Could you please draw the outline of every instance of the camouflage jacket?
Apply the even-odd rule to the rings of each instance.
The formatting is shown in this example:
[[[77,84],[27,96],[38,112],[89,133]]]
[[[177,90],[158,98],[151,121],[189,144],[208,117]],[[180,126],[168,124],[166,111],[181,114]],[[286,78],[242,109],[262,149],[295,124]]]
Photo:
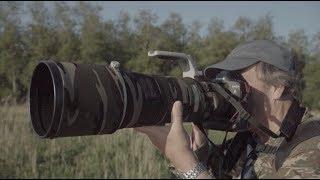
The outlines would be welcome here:
[[[258,144],[255,149],[257,153],[257,158],[254,164],[254,170],[257,178],[320,178],[320,120],[311,117],[306,114],[301,123],[298,127],[291,141],[287,142],[284,138],[270,138],[265,144],[261,145]],[[245,159],[245,153],[242,154],[234,167],[228,174],[233,178],[240,178],[241,176],[242,169]],[[213,172],[219,170],[212,168]]]

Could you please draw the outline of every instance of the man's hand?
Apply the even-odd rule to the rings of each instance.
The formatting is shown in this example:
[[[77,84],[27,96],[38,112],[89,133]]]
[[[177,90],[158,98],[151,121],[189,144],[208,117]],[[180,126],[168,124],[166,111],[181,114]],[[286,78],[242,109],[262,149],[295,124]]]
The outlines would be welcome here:
[[[193,149],[191,148],[201,145],[201,137],[197,137],[194,135],[198,135],[199,132],[197,131],[193,133],[193,138],[190,138],[187,133],[183,126],[182,118],[183,114],[182,105],[180,101],[176,101],[173,106],[171,114],[171,124],[168,126],[149,126],[134,128],[138,131],[146,134],[154,145],[163,153],[164,153],[171,163],[178,169],[182,171],[187,171],[195,167],[198,161],[197,157],[193,153]],[[192,144],[190,143],[190,139],[194,140]]]
[[[191,146],[191,147],[193,151],[196,150],[202,146],[207,142],[207,140],[205,136],[202,132],[196,125],[192,123],[192,131],[190,136]]]
[[[200,160],[202,162],[207,162],[207,161],[209,157],[209,143],[207,139],[206,138],[207,130],[205,135],[197,126],[192,123],[192,132],[190,136],[191,146],[191,148],[195,153],[199,161]]]

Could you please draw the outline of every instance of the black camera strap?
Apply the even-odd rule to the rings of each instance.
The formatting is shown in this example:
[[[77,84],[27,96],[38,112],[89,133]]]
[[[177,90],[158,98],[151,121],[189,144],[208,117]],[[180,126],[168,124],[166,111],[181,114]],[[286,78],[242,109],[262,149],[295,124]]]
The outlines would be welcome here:
[[[298,126],[301,122],[306,112],[307,112],[305,107],[301,107],[298,102],[294,100],[287,113],[281,125],[280,130],[281,135],[285,137],[287,139],[285,140],[290,140],[293,136],[295,133]]]
[[[288,112],[280,129],[281,134],[277,134],[273,132],[257,121],[255,117],[251,115],[247,112],[239,101],[238,101],[228,93],[220,86],[218,84],[212,83],[212,88],[221,95],[229,102],[230,102],[237,111],[239,118],[232,128],[238,132],[231,142],[226,148],[225,144],[226,140],[223,141],[222,147],[215,145],[210,139],[205,131],[201,122],[194,122],[205,136],[209,143],[209,156],[207,164],[212,164],[215,166],[214,168],[217,172],[214,173],[216,177],[222,178],[227,177],[227,173],[230,172],[237,162],[241,154],[245,148],[245,139],[246,139],[253,135],[248,131],[249,123],[254,126],[258,128],[273,138],[277,138],[281,136],[288,138],[292,137],[300,121],[292,121],[292,118],[301,119],[305,112],[305,108],[301,108],[298,103],[294,101]],[[213,158],[211,157],[215,157],[216,163],[208,162]]]
[[[239,116],[240,116],[239,121],[234,124],[233,125],[232,129],[236,131],[245,131],[248,129],[249,125],[248,123],[258,128],[270,136],[274,138],[276,138],[280,136],[276,134],[267,128],[262,124],[258,121],[257,121],[255,117],[251,115],[243,108],[242,104],[238,101],[232,96],[228,93],[220,86],[217,84],[213,83],[211,84],[215,91],[217,92],[221,95],[229,102],[230,102],[237,111]]]
[[[199,122],[194,122],[194,123],[200,130],[205,136],[209,144],[209,154],[208,154],[209,156],[206,163],[208,166],[215,170],[213,173],[216,176],[214,177],[220,178],[224,177],[223,163],[224,161],[225,156],[221,148],[220,148],[212,142],[205,131],[202,124]],[[215,162],[211,162],[210,160],[215,160]],[[213,166],[215,167],[212,167]]]
[[[208,166],[215,170],[215,171],[211,172],[215,175],[216,178],[232,178],[229,174],[236,164],[244,151],[246,147],[246,139],[253,135],[248,131],[240,132],[239,131],[231,141],[224,141],[221,146],[216,145],[211,141],[202,125],[203,124],[196,122],[198,123],[194,123],[201,131],[205,136],[209,144],[208,149],[208,156],[207,162],[205,162]]]

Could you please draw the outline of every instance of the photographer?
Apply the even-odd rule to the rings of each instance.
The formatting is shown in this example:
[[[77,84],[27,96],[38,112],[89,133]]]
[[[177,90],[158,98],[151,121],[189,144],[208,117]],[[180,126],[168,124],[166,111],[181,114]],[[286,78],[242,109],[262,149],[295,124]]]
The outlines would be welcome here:
[[[239,150],[240,155],[231,160],[222,162],[225,165],[220,165],[221,161],[215,161],[214,156],[209,156],[212,152],[209,148],[206,136],[197,126],[193,125],[192,135],[189,137],[182,124],[182,104],[178,101],[173,105],[171,117],[172,123],[168,126],[149,126],[134,128],[138,131],[146,134],[154,145],[167,157],[174,167],[179,176],[183,178],[220,178],[224,177],[243,178],[320,178],[320,121],[312,118],[305,108],[300,106],[301,102],[301,97],[299,87],[300,80],[297,63],[289,51],[271,41],[261,40],[257,40],[240,45],[233,50],[224,61],[213,65],[205,69],[205,74],[209,77],[213,77],[215,73],[221,70],[238,71],[244,78],[251,88],[247,109],[261,123],[272,132],[280,137],[275,138],[253,126],[249,128],[247,132],[238,133],[240,138],[235,137],[234,141],[243,142],[242,146]],[[228,146],[227,152],[225,157],[231,157],[227,154],[232,152],[233,146]],[[209,168],[202,167],[202,162],[209,162],[205,163]],[[232,166],[225,162],[235,162]],[[233,138],[226,143],[232,144]],[[201,148],[201,153],[197,152]]]

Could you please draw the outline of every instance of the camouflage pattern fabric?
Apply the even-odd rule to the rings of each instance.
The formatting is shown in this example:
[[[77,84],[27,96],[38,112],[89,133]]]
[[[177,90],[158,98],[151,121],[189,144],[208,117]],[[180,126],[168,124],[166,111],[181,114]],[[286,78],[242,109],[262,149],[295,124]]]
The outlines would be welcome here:
[[[258,156],[253,166],[257,178],[267,179],[298,178],[320,178],[320,119],[316,119],[312,117],[307,112],[301,123],[298,127],[292,139],[288,142],[283,138],[271,138],[264,144],[257,145],[256,150]],[[227,175],[221,178],[231,177],[236,179],[240,179],[243,168],[246,159],[245,150],[231,171]],[[211,159],[211,162],[219,163],[215,159]],[[221,173],[215,172],[215,174],[226,174],[226,172]],[[212,172],[220,170],[212,168]]]
[[[42,128],[49,132],[45,138],[67,137],[74,136],[106,134],[112,134],[118,129],[152,125],[163,125],[170,122],[170,114],[173,103],[177,100],[183,101],[184,109],[184,121],[189,122],[194,122],[214,116],[218,112],[225,112],[232,109],[225,108],[223,98],[218,95],[211,96],[214,92],[207,92],[207,88],[213,83],[209,81],[195,80],[191,78],[179,78],[168,76],[145,75],[106,65],[90,64],[81,64],[66,62],[43,61],[36,67],[37,78],[45,72],[53,69],[57,71],[54,75],[59,78],[53,78],[52,83],[61,85],[59,97],[61,98],[61,113],[55,116],[54,126],[52,129],[49,123],[45,122],[41,122],[41,124],[47,124],[48,128]],[[212,108],[212,104],[219,102],[219,106]],[[45,109],[47,104],[55,104],[53,103],[43,103],[43,109]],[[45,118],[37,118],[39,119],[47,119],[45,114],[41,116]],[[40,93],[34,93],[37,98]],[[41,89],[39,85],[35,87]],[[44,113],[48,112],[43,110]]]
[[[319,147],[320,140],[319,136],[307,140],[301,143],[292,150],[282,165],[278,170],[276,167],[276,163],[277,155],[261,153],[255,164],[255,170],[259,178],[320,178],[320,151]],[[273,143],[274,140],[270,140],[269,144]]]
[[[261,178],[320,178],[320,120],[308,117],[304,117],[302,124],[298,128],[294,136],[291,141],[287,142],[283,139],[271,139],[265,144],[275,147],[280,146],[276,153],[260,153],[260,154],[255,164],[255,169],[258,177]]]

